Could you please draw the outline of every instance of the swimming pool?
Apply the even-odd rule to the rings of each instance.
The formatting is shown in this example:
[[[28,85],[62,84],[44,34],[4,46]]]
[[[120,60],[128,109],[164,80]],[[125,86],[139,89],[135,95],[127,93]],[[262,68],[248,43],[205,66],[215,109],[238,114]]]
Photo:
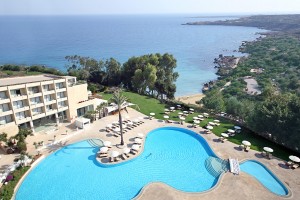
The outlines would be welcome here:
[[[281,196],[285,196],[288,195],[289,191],[288,190],[285,186],[269,169],[259,162],[258,162],[254,160],[249,160],[244,162],[240,165],[240,169],[245,172],[253,176],[260,182],[268,189],[272,192],[276,194]]]
[[[99,148],[93,147],[86,141],[79,142],[65,147],[52,154],[46,158],[33,169],[24,180],[16,194],[16,199],[61,199],[130,199],[136,196],[144,186],[152,182],[163,182],[179,190],[187,192],[197,192],[206,191],[212,188],[217,183],[219,176],[213,175],[206,169],[205,162],[208,158],[216,157],[207,143],[201,136],[189,130],[180,128],[167,127],[154,130],[147,135],[144,151],[141,155],[130,161],[115,165],[109,166],[104,166],[96,161],[95,154]]]

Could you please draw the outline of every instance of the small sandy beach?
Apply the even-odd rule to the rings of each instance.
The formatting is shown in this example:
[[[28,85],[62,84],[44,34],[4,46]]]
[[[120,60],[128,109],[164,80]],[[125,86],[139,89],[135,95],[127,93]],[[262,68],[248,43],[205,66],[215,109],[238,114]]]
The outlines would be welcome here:
[[[195,103],[197,102],[195,101],[198,101],[202,99],[205,95],[201,93],[197,93],[199,94],[195,94],[186,96],[176,97],[176,100],[180,101],[187,104],[190,104],[199,105]]]

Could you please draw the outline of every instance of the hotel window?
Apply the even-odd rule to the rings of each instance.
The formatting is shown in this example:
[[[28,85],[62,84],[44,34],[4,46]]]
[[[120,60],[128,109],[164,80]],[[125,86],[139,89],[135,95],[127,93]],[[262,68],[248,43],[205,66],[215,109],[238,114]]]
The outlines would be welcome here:
[[[64,86],[63,83],[56,83],[56,89],[60,89],[65,87]]]
[[[21,90],[19,89],[17,90],[11,90],[11,94],[13,97],[20,96],[21,96]]]
[[[32,114],[35,115],[42,113],[42,108],[40,107],[38,108],[36,108],[32,109]]]
[[[28,88],[29,92],[29,94],[32,94],[39,93],[39,89],[36,85],[35,87],[32,87]]]
[[[62,102],[58,102],[58,107],[65,107],[66,105],[66,104],[63,100]]]
[[[6,124],[10,122],[12,122],[12,120],[11,115],[7,115],[7,116],[0,117],[0,125],[2,125]]]
[[[50,85],[44,85],[43,87],[44,91],[50,91],[51,90]]]
[[[51,111],[53,108],[53,106],[51,105],[47,105],[46,108],[47,111]]]
[[[31,103],[32,104],[36,104],[41,103],[40,98],[41,97],[35,97],[30,99]]]
[[[53,100],[51,96],[52,95],[45,95],[44,98],[46,102],[52,101]]]
[[[6,104],[1,104],[0,107],[0,111],[2,112],[6,112],[6,111],[10,110],[9,106],[6,102]]]
[[[61,92],[57,93],[57,98],[59,99],[60,98],[64,98],[65,97],[64,92]]]
[[[13,103],[13,107],[17,109],[20,108],[21,108],[25,106],[23,101],[21,100],[17,101],[14,101]]]
[[[22,112],[20,112],[16,113],[16,118],[19,119],[24,119],[26,116],[24,111]]]
[[[0,92],[0,99],[7,99],[7,96],[5,91],[1,91],[3,92]]]

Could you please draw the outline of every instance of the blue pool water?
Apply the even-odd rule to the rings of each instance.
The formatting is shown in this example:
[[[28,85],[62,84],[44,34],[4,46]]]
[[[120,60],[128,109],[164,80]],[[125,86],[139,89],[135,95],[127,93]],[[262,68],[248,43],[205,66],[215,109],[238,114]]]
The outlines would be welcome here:
[[[267,188],[272,192],[278,195],[286,195],[288,194],[288,190],[280,180],[269,170],[262,164],[258,162],[253,160],[249,160],[241,164],[240,169],[241,167],[241,170],[253,176]]]
[[[191,131],[184,129],[168,127],[156,129],[148,134],[146,139],[144,151],[141,155],[131,161],[113,166],[103,166],[96,161],[95,154],[99,148],[93,147],[86,141],[84,141],[67,146],[50,155],[34,168],[25,179],[18,190],[16,195],[16,199],[39,199],[61,199],[86,199],[130,199],[136,196],[144,186],[152,182],[163,182],[179,190],[187,192],[199,192],[208,190],[216,184],[219,176],[213,176],[206,170],[205,161],[208,158],[215,157],[215,155],[202,137]]]

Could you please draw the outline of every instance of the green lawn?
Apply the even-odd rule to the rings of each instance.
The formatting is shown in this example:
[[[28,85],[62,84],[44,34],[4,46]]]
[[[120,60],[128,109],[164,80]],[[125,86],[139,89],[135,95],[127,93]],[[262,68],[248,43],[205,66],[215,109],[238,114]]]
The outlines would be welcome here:
[[[234,143],[240,145],[243,140],[247,140],[252,143],[251,149],[259,151],[262,151],[265,146],[272,147],[274,151],[273,155],[284,160],[288,160],[288,156],[292,154],[298,154],[274,143],[247,130],[243,129],[242,128],[242,132],[228,139],[229,141]],[[169,105],[163,104],[156,99],[147,96],[143,96],[135,93],[129,92],[124,92],[124,96],[128,98],[130,102],[136,104],[140,108],[140,112],[148,116],[150,112],[156,113],[155,118],[159,119],[163,119],[164,113],[164,109],[170,107]],[[234,125],[233,123],[226,119],[221,118],[216,118],[218,119],[220,120],[220,126],[216,126],[212,131],[215,135],[220,136],[222,132],[226,132],[228,129],[232,129]],[[187,116],[185,121],[188,123],[193,123],[193,117],[203,113],[194,113]],[[179,121],[177,109],[175,112],[171,112],[169,116],[171,120]],[[200,126],[204,127],[209,121],[213,121],[215,118],[209,117],[201,122]],[[113,95],[109,94],[100,93],[104,99],[108,100]]]

